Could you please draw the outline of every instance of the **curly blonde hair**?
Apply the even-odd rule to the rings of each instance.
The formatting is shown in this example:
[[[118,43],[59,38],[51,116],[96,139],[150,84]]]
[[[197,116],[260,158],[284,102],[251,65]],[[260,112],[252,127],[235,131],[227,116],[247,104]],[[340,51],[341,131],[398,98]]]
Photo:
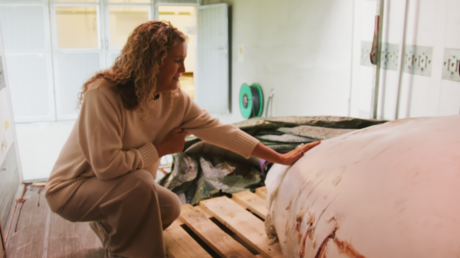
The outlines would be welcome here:
[[[156,90],[157,78],[159,68],[163,65],[163,61],[167,54],[167,51],[178,42],[184,42],[188,39],[183,33],[176,28],[172,26],[170,22],[160,21],[149,21],[138,26],[131,34],[122,50],[120,55],[116,59],[113,66],[109,69],[97,73],[83,85],[83,90],[79,93],[78,104],[82,105],[85,94],[88,90],[90,84],[99,79],[103,78],[116,85],[116,89],[122,100],[124,107],[129,110],[138,110],[142,113],[142,117],[147,116],[149,112],[148,107],[149,102]]]

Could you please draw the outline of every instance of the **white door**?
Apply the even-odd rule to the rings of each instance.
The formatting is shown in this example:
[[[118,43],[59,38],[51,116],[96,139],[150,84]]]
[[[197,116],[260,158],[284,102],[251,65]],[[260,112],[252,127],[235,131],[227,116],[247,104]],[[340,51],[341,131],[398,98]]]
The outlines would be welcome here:
[[[55,109],[50,36],[49,11],[47,1],[32,1],[26,4],[20,1],[10,0],[0,0],[0,22],[2,27],[6,62],[9,74],[9,81],[15,122],[55,121]]]
[[[185,92],[193,99],[195,98],[194,79],[194,75],[196,63],[196,20],[197,4],[173,4],[171,3],[167,5],[163,4],[157,4],[156,9],[156,20],[167,21],[187,36],[187,57],[184,63],[186,71],[180,76],[180,88]]]
[[[96,0],[83,0],[71,2],[67,0],[54,0],[51,5],[51,14],[53,34],[53,55],[54,67],[57,120],[72,120],[76,118],[78,113],[77,104],[77,98],[83,84],[94,74],[105,67],[105,63],[103,49],[105,42],[102,37],[100,12],[101,8],[101,3]]]
[[[229,61],[228,12],[228,8],[227,4],[217,4],[198,7],[197,24],[197,64],[195,74],[195,99],[200,106],[211,113],[220,114],[224,114],[229,112]]]
[[[105,0],[104,5],[104,22],[105,52],[105,65],[107,68],[113,65],[114,61],[119,55],[129,36],[137,26],[150,20],[152,20],[153,16],[152,5],[151,0]]]

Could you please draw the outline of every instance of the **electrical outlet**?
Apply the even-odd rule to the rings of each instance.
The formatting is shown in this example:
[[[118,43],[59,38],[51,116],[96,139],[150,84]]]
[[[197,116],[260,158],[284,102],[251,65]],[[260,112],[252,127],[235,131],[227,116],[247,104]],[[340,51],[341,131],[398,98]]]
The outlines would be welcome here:
[[[451,73],[454,73],[458,71],[458,59],[455,58],[455,55],[453,58],[449,58],[447,63],[448,69]]]
[[[398,67],[399,57],[399,45],[397,44],[384,43],[381,55],[381,66],[383,69],[396,71]]]
[[[431,73],[433,49],[432,47],[417,46],[411,45],[406,45],[405,49],[404,62],[404,72],[414,74],[431,77]]]
[[[361,44],[361,60],[360,64],[364,66],[374,66],[370,61],[370,54],[372,47],[372,42],[362,41]]]
[[[444,57],[443,64],[444,62],[442,77],[443,79],[455,81],[460,81],[460,76],[459,72],[460,66],[460,49],[445,49],[444,53]]]

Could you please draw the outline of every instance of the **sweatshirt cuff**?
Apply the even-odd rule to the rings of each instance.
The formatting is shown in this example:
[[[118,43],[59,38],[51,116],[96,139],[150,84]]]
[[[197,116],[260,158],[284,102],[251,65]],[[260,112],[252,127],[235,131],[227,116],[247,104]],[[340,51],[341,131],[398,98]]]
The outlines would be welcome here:
[[[152,143],[148,143],[138,149],[143,161],[143,165],[142,168],[148,168],[154,164],[156,162],[155,161],[159,160],[159,156],[158,153],[156,149]]]
[[[235,151],[236,152],[247,159],[250,158],[253,151],[260,141],[243,131],[239,130],[237,135],[235,137],[232,142],[233,147]]]

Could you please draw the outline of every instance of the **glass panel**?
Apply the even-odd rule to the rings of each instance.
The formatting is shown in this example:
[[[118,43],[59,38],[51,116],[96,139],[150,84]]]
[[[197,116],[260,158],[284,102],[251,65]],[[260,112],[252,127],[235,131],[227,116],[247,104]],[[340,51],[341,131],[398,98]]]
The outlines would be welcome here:
[[[55,0],[55,2],[81,2],[92,3],[96,3],[99,1],[97,0]]]
[[[48,0],[0,0],[0,2],[9,4],[10,3],[19,3],[23,4],[23,3],[27,4],[32,3],[44,3],[44,1],[47,5],[48,4]]]
[[[110,66],[113,66],[114,63],[116,58],[121,54],[121,51],[117,51],[115,52],[111,52],[110,57]]]
[[[186,73],[183,74],[180,79],[180,87],[189,95],[194,99],[194,82],[193,73],[195,70],[196,50],[195,43],[196,12],[196,7],[190,6],[159,6],[159,20],[171,21],[172,25],[176,27],[187,35],[188,39],[187,44],[187,57],[185,61]]]
[[[52,106],[54,101],[50,96],[50,90],[48,77],[49,71],[45,54],[11,54],[6,56],[6,60],[9,84],[11,92],[11,96],[14,115],[16,122],[23,121],[27,121],[32,118],[37,117],[45,118],[50,117],[54,118],[53,112],[50,108],[50,102]]]
[[[128,37],[135,28],[139,25],[148,21],[149,19],[149,7],[109,7],[110,27],[110,49],[122,49],[126,42]]]
[[[164,3],[169,4],[167,3],[183,4],[188,4],[186,3],[193,4],[198,4],[198,1],[196,0],[158,0],[154,2],[159,3]]]
[[[159,6],[159,20],[171,21],[172,25],[176,27],[187,35],[188,39],[187,44],[187,57],[185,61],[186,71],[189,72],[193,72],[195,69],[195,38],[196,16],[196,7],[188,6]]]
[[[151,0],[108,0],[108,3],[143,3],[150,4]]]
[[[98,48],[98,30],[97,7],[83,6],[74,7],[62,6],[58,6],[56,9],[56,22],[58,46],[59,49],[78,48]]]
[[[56,80],[57,88],[57,112],[58,120],[75,119],[79,111],[77,108],[78,95],[81,90],[84,83],[98,71],[100,70],[99,53],[59,53],[57,56],[57,82]]]
[[[2,31],[4,43],[4,47],[6,51],[13,50],[46,50],[45,41],[45,17],[44,19],[45,9],[41,6],[2,6],[0,9],[0,20],[2,27]]]

